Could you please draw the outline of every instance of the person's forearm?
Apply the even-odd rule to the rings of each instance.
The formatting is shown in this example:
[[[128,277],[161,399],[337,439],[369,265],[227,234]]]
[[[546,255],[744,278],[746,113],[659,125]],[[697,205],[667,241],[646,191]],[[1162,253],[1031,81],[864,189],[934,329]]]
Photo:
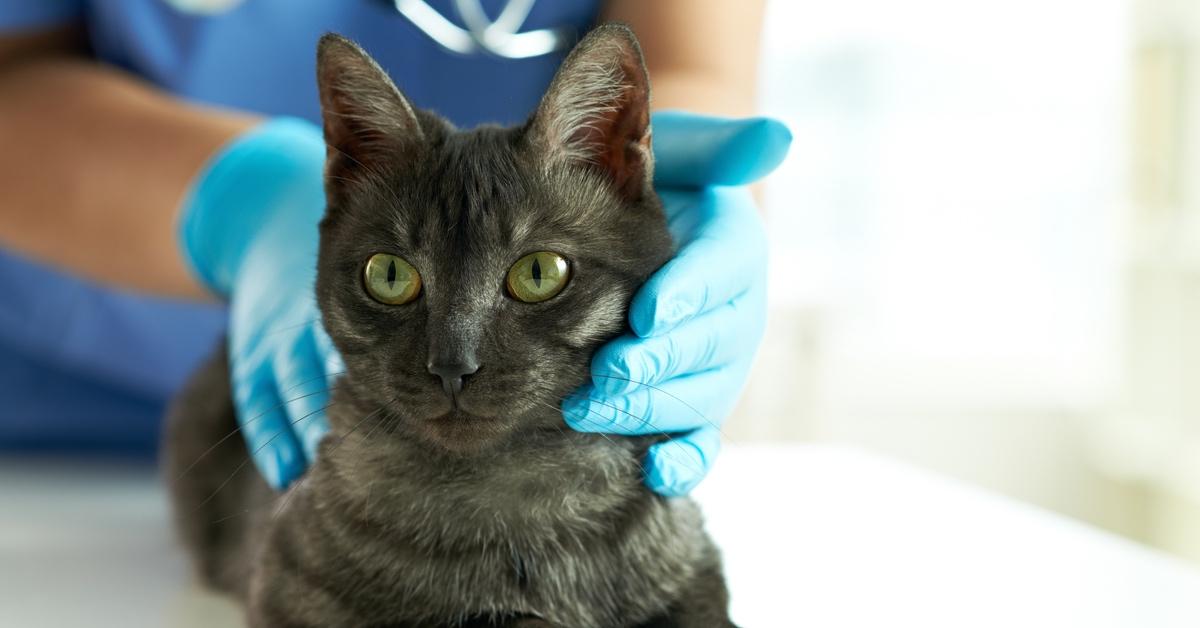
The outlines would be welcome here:
[[[254,124],[254,118],[189,106],[121,72],[79,57],[58,56],[18,60],[0,66],[0,246],[79,275],[131,289],[169,296],[200,297],[207,295],[179,254],[175,233],[176,212],[189,183],[212,153],[232,137]]]
[[[681,109],[714,115],[743,116],[752,113],[755,105],[763,0],[607,0],[601,17],[601,21],[617,21],[629,24],[640,38],[652,85],[652,106],[656,109]]]

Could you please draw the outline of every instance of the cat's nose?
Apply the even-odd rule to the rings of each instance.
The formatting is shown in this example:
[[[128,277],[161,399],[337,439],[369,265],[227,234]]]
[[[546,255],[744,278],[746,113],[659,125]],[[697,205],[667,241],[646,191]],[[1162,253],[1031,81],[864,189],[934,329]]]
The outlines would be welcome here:
[[[454,396],[460,393],[463,387],[465,379],[476,372],[479,367],[478,363],[472,360],[462,360],[464,361],[430,362],[427,366],[430,373],[439,377],[447,394]]]

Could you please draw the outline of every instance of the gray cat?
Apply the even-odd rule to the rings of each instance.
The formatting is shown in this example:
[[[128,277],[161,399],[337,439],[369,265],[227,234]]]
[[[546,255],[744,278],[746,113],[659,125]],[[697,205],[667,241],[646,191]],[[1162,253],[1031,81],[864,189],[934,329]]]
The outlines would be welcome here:
[[[316,293],[324,324],[347,364],[327,413],[332,428],[307,474],[282,495],[274,493],[252,469],[242,438],[224,438],[236,429],[224,351],[193,377],[170,413],[164,454],[179,530],[205,582],[242,600],[253,627],[432,627],[501,626],[581,628],[731,626],[718,551],[703,531],[700,511],[690,499],[665,499],[644,488],[641,464],[648,446],[662,438],[622,438],[567,430],[558,404],[589,377],[589,359],[596,347],[626,330],[626,308],[636,289],[673,254],[662,206],[652,187],[648,79],[638,43],[627,27],[599,26],[568,56],[532,118],[522,126],[459,131],[433,113],[415,110],[367,54],[344,38],[327,34],[318,45],[318,75],[327,144],[327,213],[321,225]]]

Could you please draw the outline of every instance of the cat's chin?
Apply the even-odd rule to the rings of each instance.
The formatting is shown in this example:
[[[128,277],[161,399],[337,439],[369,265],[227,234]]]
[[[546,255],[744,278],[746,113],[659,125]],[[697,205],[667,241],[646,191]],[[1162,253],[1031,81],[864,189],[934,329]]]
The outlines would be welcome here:
[[[512,423],[498,417],[476,415],[455,409],[445,414],[426,420],[420,428],[426,439],[449,452],[469,455],[484,451],[503,440],[510,433]]]

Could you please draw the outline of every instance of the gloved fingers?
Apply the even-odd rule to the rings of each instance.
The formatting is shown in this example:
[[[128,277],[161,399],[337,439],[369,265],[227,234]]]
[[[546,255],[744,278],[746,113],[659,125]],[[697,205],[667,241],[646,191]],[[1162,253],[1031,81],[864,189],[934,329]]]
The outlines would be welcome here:
[[[703,187],[715,185],[744,185],[764,177],[777,167],[785,157],[792,138],[789,129],[780,121],[765,117],[727,118],[700,115],[679,111],[660,111],[652,115],[653,150],[655,159],[655,187]]]
[[[721,434],[716,428],[705,427],[654,445],[649,448],[645,465],[645,482],[649,488],[662,495],[669,497],[684,496],[691,492],[707,474],[716,458],[721,446]]]
[[[302,473],[305,466],[305,459],[289,418],[279,397],[277,385],[268,367],[255,370],[252,377],[233,379],[233,390],[238,422],[252,459],[268,484],[276,490],[281,490]]]
[[[766,239],[761,220],[747,190],[734,188],[719,188],[700,192],[705,198],[695,207],[703,216],[691,239],[685,242],[677,255],[657,271],[637,292],[631,304],[629,318],[631,326],[638,335],[644,337],[659,335],[700,314],[731,301],[765,280],[766,264]]]
[[[717,427],[732,406],[741,387],[741,368],[716,369],[673,379],[657,385],[644,385],[625,395],[607,396],[591,385],[585,386],[564,401],[562,407],[565,421],[569,427],[578,431],[633,435],[687,431],[703,427]]]
[[[330,430],[325,412],[330,403],[330,389],[325,370],[324,358],[319,355],[314,335],[307,330],[295,339],[290,351],[278,351],[274,357],[273,364],[279,387],[279,396],[289,421],[305,456],[305,464],[315,461],[318,446],[322,437]]]
[[[646,385],[655,385],[673,378],[725,366],[742,357],[757,346],[762,334],[763,318],[760,313],[748,312],[748,308],[757,307],[750,294],[698,316],[661,335],[642,338],[628,334],[607,343],[598,350],[591,361],[591,376],[596,389],[608,397],[628,394]]]

